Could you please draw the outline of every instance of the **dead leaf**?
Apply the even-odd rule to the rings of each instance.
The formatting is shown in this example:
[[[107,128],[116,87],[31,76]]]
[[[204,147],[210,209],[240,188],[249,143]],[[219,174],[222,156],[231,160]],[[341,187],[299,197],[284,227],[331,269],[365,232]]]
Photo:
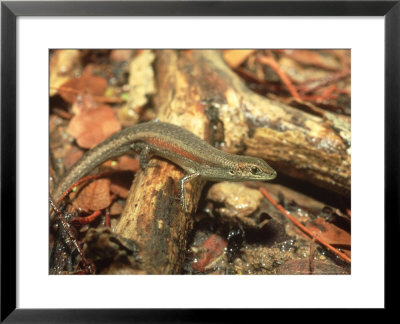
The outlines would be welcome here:
[[[138,170],[140,166],[139,159],[135,157],[125,156],[126,155],[110,160],[103,163],[102,166],[113,169],[113,170],[128,171],[134,172],[138,171]]]
[[[111,107],[103,105],[91,110],[86,110],[72,118],[68,128],[68,133],[75,138],[79,146],[88,149],[92,148],[106,139],[111,135],[121,130],[121,124],[117,119]]]
[[[60,87],[58,92],[63,99],[70,103],[74,103],[79,95],[86,92],[94,96],[103,96],[103,95],[107,88],[107,80],[99,76],[92,75],[93,68],[89,65],[85,69],[82,74],[79,78],[71,79],[66,82]]]
[[[120,202],[116,201],[111,205],[110,210],[110,215],[113,216],[120,215],[123,211],[124,207]]]
[[[199,254],[200,255],[196,257],[197,261],[192,263],[192,267],[193,269],[201,272],[205,271],[207,266],[219,256],[223,253],[224,250],[227,245],[227,240],[215,234],[211,234],[198,248]]]
[[[111,181],[108,179],[99,179],[92,182],[81,190],[73,201],[73,205],[76,209],[80,209],[87,212],[92,211],[101,210],[106,208],[111,205],[110,186]]]
[[[67,170],[71,168],[75,162],[76,162],[81,158],[83,154],[83,150],[82,150],[75,146],[72,146],[66,155],[63,160],[64,165]]]
[[[127,156],[122,156],[118,158],[117,169],[120,170],[130,171],[134,172],[138,171],[139,167],[139,160],[138,158],[134,158]]]
[[[311,222],[306,224],[306,227],[314,233],[318,234],[322,238],[329,244],[344,245],[349,245],[350,247],[351,242],[351,238],[350,233],[347,232],[333,224],[328,222],[323,218],[319,217]]]
[[[81,113],[86,110],[95,109],[99,107],[100,106],[93,95],[91,93],[84,91],[79,96],[79,100],[76,100],[73,104],[71,109],[74,115],[77,115]]]
[[[235,68],[242,64],[246,59],[246,58],[254,52],[255,52],[255,49],[251,49],[249,50],[227,50],[223,51],[223,57],[226,63],[233,68]]]

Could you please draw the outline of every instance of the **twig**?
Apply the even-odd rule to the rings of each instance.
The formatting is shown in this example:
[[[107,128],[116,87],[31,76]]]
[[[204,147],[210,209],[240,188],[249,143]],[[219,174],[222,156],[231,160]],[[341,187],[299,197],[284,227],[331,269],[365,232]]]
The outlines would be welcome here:
[[[104,177],[108,176],[112,174],[112,172],[104,172],[104,173],[87,176],[82,178],[74,183],[61,195],[57,201],[57,205],[58,204],[73,190],[73,188],[79,185],[84,182],[102,177]]]
[[[110,209],[109,206],[106,210],[105,219],[105,225],[106,227],[110,227]]]
[[[96,210],[98,211],[95,211],[91,214],[89,216],[81,217],[76,217],[71,220],[71,224],[72,223],[75,225],[85,225],[92,222],[93,221],[98,218],[101,214],[101,210]]]
[[[312,238],[313,236],[314,238],[314,234],[310,231],[295,218],[286,212],[286,210],[273,199],[265,188],[260,187],[260,190],[265,197],[280,211],[293,223],[298,227],[306,234]],[[334,253],[339,256],[344,260],[349,263],[351,263],[351,259],[346,255],[335,248],[331,245],[320,238],[316,236],[316,241],[323,246]]]
[[[333,66],[330,66],[324,63],[321,59],[317,52],[308,50],[273,50],[276,52],[284,56],[288,57],[294,61],[302,65],[309,66],[314,66],[314,67],[326,70],[332,71],[336,71],[338,68]]]
[[[74,115],[63,110],[58,108],[52,108],[52,112],[53,112],[60,117],[64,119],[65,119],[69,120],[73,118]]]
[[[49,197],[49,201],[51,206],[58,216],[61,223],[65,231],[67,232],[81,257],[81,260],[90,273],[95,273],[95,266],[86,259],[84,255],[83,251],[78,243],[78,241],[76,237],[72,231],[70,225],[66,219],[64,215],[58,207],[50,193]]]
[[[276,72],[282,81],[286,86],[293,97],[300,100],[301,99],[295,87],[292,83],[288,76],[287,77],[286,73],[281,70],[278,63],[276,61],[272,56],[258,56],[257,59],[260,63],[268,65]]]
[[[313,87],[308,88],[306,87],[305,87],[301,90],[302,94],[307,94],[313,92],[314,92],[322,87],[330,84],[331,83],[338,81],[347,77],[350,76],[350,72],[349,70],[345,70],[343,71],[329,76],[324,79],[322,79],[320,83]]]

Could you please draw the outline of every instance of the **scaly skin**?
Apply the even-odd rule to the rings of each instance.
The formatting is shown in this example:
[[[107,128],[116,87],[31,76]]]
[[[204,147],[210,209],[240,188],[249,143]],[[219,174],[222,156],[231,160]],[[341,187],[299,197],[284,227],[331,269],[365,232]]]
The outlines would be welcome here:
[[[216,181],[262,181],[273,180],[276,176],[276,172],[262,159],[246,156],[242,156],[231,154],[218,150],[189,131],[176,125],[162,122],[149,122],[136,125],[118,132],[83,155],[81,159],[75,163],[66,175],[58,184],[52,193],[56,202],[69,187],[96,167],[108,160],[122,155],[132,151],[140,152],[140,162],[142,167],[152,155],[159,156],[168,160],[182,168],[186,174],[179,182],[180,196],[183,207],[186,211],[185,192],[185,183],[197,177],[201,177],[207,180]]]

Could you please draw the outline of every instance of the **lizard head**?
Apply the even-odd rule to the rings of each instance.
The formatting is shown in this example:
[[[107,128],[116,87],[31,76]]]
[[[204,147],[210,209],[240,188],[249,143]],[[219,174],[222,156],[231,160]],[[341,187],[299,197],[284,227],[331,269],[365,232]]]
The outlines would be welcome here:
[[[265,181],[275,179],[278,173],[263,160],[255,157],[242,156],[241,161],[234,164],[228,171],[231,178],[237,178],[237,181],[241,181],[245,180],[250,181]]]

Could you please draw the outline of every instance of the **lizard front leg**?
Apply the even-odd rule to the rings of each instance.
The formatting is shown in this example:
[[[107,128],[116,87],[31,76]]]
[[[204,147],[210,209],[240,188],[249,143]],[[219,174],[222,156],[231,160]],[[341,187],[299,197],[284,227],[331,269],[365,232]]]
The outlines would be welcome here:
[[[197,172],[193,173],[191,173],[186,175],[179,180],[179,189],[180,195],[181,207],[186,211],[184,212],[188,212],[186,200],[186,195],[185,184],[190,181],[199,176],[201,174]]]

